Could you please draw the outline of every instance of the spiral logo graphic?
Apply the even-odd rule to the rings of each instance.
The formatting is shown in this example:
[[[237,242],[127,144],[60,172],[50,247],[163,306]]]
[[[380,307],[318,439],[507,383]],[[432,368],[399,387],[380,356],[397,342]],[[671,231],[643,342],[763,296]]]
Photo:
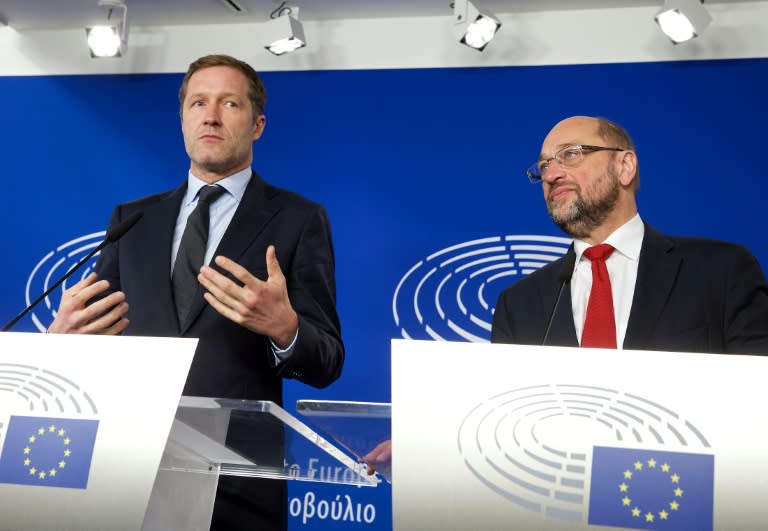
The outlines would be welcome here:
[[[399,281],[395,290],[392,303],[393,316],[403,338],[480,342],[489,341],[494,306],[501,291],[518,279],[563,256],[570,245],[571,238],[531,235],[507,235],[471,240],[442,249],[417,262]]]
[[[458,450],[469,470],[485,486],[516,505],[543,515],[572,522],[586,522],[588,475],[591,467],[592,447],[602,443],[626,446],[683,447],[687,449],[710,448],[710,444],[705,437],[692,423],[677,412],[652,400],[618,390],[586,385],[552,384],[515,389],[491,398],[473,408],[463,420],[458,432]]]
[[[66,375],[36,365],[0,362],[0,400],[8,400],[8,404],[18,403],[19,407],[35,413],[53,413],[86,415],[99,413],[96,404],[83,386]],[[0,422],[0,433],[3,426]]]
[[[106,232],[101,231],[79,237],[62,244],[42,258],[34,267],[27,280],[25,291],[25,306],[29,304],[69,271],[86,255],[101,243],[104,239]],[[69,286],[78,282],[89,275],[93,271],[99,252],[80,270],[68,279],[56,290],[47,296],[31,313],[32,320],[36,328],[41,332],[46,330],[55,317],[63,293]]]

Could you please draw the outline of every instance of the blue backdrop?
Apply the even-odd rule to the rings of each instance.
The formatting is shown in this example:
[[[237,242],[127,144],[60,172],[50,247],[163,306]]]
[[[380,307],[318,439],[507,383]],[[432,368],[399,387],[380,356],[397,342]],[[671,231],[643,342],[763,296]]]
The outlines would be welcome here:
[[[338,305],[348,356],[341,380],[323,392],[294,382],[286,385],[285,405],[291,411],[296,398],[389,401],[389,340],[394,337],[431,338],[424,329],[405,322],[418,316],[393,313],[395,292],[405,275],[441,250],[510,235],[562,236],[546,215],[540,187],[529,183],[523,171],[537,156],[541,141],[554,123],[571,114],[604,115],[626,126],[636,141],[642,176],[639,204],[642,217],[663,232],[727,239],[748,245],[765,268],[768,258],[762,221],[768,187],[768,171],[760,154],[767,140],[768,106],[765,101],[768,59],[660,63],[494,68],[264,73],[268,94],[266,135],[254,146],[255,169],[270,183],[296,191],[327,206],[333,227],[337,261]],[[4,102],[5,127],[0,128],[5,201],[0,213],[0,243],[3,247],[0,322],[9,321],[25,304],[25,288],[37,264],[64,242],[103,230],[114,204],[176,186],[185,178],[188,165],[180,129],[177,94],[182,75],[0,77],[0,94]],[[373,522],[336,521],[292,514],[291,527],[391,529],[389,485],[373,489],[292,484],[291,497],[303,503],[310,491],[317,502],[348,495],[354,504],[375,506]],[[488,317],[500,288],[515,279],[510,276],[487,285]],[[36,330],[34,322],[26,317],[15,330]],[[51,321],[49,310],[35,312],[44,325]],[[439,373],[424,375],[425,393]],[[32,278],[29,292],[36,297],[39,278]],[[485,339],[489,334],[481,325],[473,332]],[[416,289],[403,282],[402,290]]]

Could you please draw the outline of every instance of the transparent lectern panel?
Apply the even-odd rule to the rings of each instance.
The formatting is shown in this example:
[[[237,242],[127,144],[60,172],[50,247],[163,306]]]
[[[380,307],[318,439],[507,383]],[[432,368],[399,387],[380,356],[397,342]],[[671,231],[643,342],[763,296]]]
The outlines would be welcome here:
[[[391,439],[391,403],[312,400],[299,400],[296,404],[297,411],[307,418],[310,425],[316,427],[324,432],[338,444],[352,454],[356,459],[360,459],[381,444]]]
[[[183,471],[206,474],[216,474],[310,481],[365,486],[376,486],[376,480],[366,475],[365,467],[273,402],[193,397],[182,397],[161,464],[161,470]]]

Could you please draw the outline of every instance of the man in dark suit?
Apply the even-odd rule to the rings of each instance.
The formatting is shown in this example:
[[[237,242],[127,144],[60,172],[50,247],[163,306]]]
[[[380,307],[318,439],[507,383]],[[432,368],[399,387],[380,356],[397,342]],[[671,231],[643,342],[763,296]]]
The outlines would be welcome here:
[[[768,285],[757,261],[745,247],[719,241],[664,236],[639,218],[635,196],[639,185],[638,161],[631,138],[622,127],[605,119],[577,116],[559,122],[545,138],[538,161],[529,170],[529,178],[542,182],[548,212],[555,223],[575,239],[566,257],[547,265],[503,291],[496,305],[492,328],[493,343],[543,344],[565,346],[585,346],[632,349],[724,353],[768,354]],[[590,247],[607,251],[607,257],[593,255]],[[614,310],[599,314],[606,300]]]
[[[177,189],[117,206],[109,226],[114,226],[135,212],[144,212],[141,221],[118,242],[104,249],[93,274],[66,291],[50,332],[192,337],[200,339],[183,393],[189,395],[282,402],[282,378],[293,378],[317,387],[327,386],[339,377],[345,356],[335,304],[335,269],[329,222],[324,208],[294,193],[268,185],[252,169],[252,143],[262,135],[265,125],[265,90],[257,74],[248,64],[228,56],[204,56],[191,64],[180,90],[182,129],[191,163],[187,180]],[[280,481],[221,477],[214,512],[212,529],[284,529],[287,519],[285,487]],[[207,234],[196,260],[187,248],[195,217]],[[245,444],[261,444],[245,431],[230,429],[229,436]],[[210,205],[206,215],[195,213],[203,202]],[[186,262],[190,263],[186,282],[183,275]]]

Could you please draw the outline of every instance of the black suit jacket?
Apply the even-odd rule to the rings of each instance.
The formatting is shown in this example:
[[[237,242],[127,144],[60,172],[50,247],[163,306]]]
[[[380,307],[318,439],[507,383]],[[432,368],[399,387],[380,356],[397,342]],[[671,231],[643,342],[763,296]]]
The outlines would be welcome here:
[[[287,361],[276,367],[267,337],[253,333],[223,317],[205,302],[200,286],[186,323],[178,323],[173,298],[170,271],[173,231],[186,186],[118,206],[110,222],[111,228],[136,211],[143,211],[143,218],[122,239],[104,249],[96,267],[99,277],[110,281],[110,291],[123,290],[129,305],[127,335],[182,337],[197,337],[199,342],[184,391],[188,395],[276,401],[282,403],[282,377],[295,378],[317,387],[325,387],[339,377],[344,359],[344,352],[335,304],[335,267],[329,223],[324,208],[293,193],[270,186],[254,173],[247,187],[241,202],[215,253],[232,259],[261,279],[266,280],[266,250],[269,244],[275,244],[278,260],[286,278],[290,300],[299,317],[299,333],[293,354]]]
[[[627,349],[725,353],[768,354],[768,285],[758,263],[748,250],[741,246],[719,241],[664,236],[646,224],[633,300],[623,347]],[[558,279],[564,258],[542,268],[503,291],[495,309],[492,330],[492,342],[540,345],[544,337],[547,321],[553,309],[560,283]],[[556,312],[547,345],[578,346],[572,311],[570,289],[566,286]]]
[[[299,317],[299,333],[292,355],[276,367],[268,337],[251,332],[218,314],[203,298],[203,290],[199,285],[187,322],[178,323],[173,298],[170,267],[173,232],[186,186],[118,206],[111,217],[110,228],[139,210],[144,216],[121,240],[104,248],[95,268],[99,277],[110,281],[110,291],[123,290],[129,305],[127,335],[193,337],[199,341],[184,390],[185,395],[273,401],[282,405],[282,377],[293,378],[316,387],[325,387],[339,377],[344,359],[344,351],[335,303],[335,264],[329,223],[324,208],[294,193],[265,184],[255,172],[215,254],[228,257],[262,280],[266,280],[266,248],[275,244],[279,264],[285,276],[290,300]],[[220,478],[211,529],[285,529],[287,522],[287,497],[284,482],[224,476]],[[252,430],[246,415],[233,415],[227,437],[228,443],[246,455],[253,455],[282,467],[282,432],[278,425]]]

